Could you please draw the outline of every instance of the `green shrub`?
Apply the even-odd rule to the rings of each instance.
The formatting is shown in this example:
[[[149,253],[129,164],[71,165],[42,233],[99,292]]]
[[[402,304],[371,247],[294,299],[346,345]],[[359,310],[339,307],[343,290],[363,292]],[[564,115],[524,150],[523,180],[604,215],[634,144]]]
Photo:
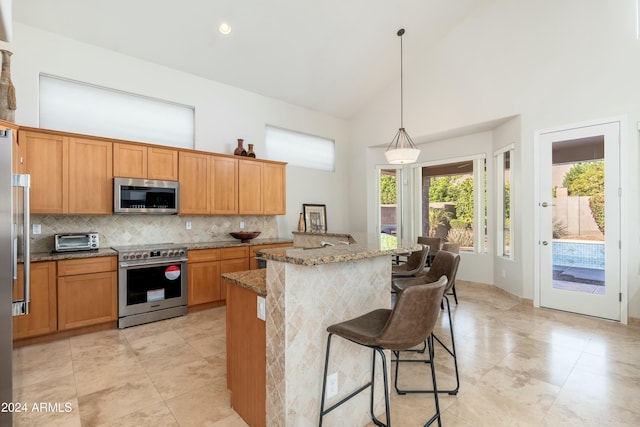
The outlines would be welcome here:
[[[589,206],[593,217],[600,231],[604,234],[605,232],[605,202],[603,193],[596,193],[591,196],[589,200]]]

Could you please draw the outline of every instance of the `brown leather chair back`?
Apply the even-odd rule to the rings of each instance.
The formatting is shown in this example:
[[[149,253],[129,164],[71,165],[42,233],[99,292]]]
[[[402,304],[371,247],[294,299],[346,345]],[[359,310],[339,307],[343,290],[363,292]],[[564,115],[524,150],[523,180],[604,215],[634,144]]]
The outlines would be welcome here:
[[[421,343],[432,333],[440,312],[440,306],[448,279],[443,275],[437,282],[413,286],[400,293],[386,324],[376,339],[377,345],[390,350],[405,350]]]
[[[432,263],[431,267],[426,274],[425,283],[429,283],[437,281],[443,275],[447,277],[448,281],[447,288],[445,289],[445,293],[449,291],[454,284],[460,260],[460,255],[452,252],[441,250],[436,255]]]

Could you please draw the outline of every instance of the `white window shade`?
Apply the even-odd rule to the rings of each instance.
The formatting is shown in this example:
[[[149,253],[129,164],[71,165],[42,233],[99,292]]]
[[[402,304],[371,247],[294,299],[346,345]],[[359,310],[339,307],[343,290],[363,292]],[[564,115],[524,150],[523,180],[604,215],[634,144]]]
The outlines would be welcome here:
[[[334,141],[329,139],[270,126],[266,126],[266,156],[268,160],[282,161],[292,165],[322,170],[331,171],[335,171],[335,145]]]
[[[45,75],[40,75],[40,127],[70,132],[184,148],[194,148],[194,108],[156,99]]]

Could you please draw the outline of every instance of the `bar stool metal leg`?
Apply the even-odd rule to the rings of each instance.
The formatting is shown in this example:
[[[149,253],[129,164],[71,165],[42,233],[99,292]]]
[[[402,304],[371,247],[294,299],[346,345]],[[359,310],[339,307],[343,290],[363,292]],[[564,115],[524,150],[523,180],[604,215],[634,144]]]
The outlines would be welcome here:
[[[325,363],[323,373],[323,380],[319,421],[319,427],[321,427],[323,422],[323,417],[327,414],[369,387],[371,388],[370,411],[372,422],[378,426],[385,427],[390,427],[390,412],[389,385],[388,381],[386,357],[383,350],[377,347],[370,347],[372,350],[372,368],[371,381],[365,384],[328,408],[324,410],[325,404],[326,386],[328,367],[331,339],[333,334],[329,333],[327,340],[327,347],[325,357]],[[375,398],[374,394],[375,386],[375,376],[376,352],[380,354],[382,363],[384,392],[386,416],[386,424],[377,419],[374,413],[374,404]]]
[[[439,343],[442,348],[449,353],[453,360],[455,371],[456,383],[454,389],[442,390],[438,390],[439,393],[446,393],[450,395],[457,395],[460,385],[456,351],[454,333],[450,309],[450,303],[448,298],[444,295],[443,300],[446,304],[451,340],[451,349],[434,334],[432,334],[434,340]],[[396,372],[394,386],[398,394],[417,393],[434,393],[434,390],[404,390],[399,388],[398,383],[398,365],[402,362],[425,363],[429,363],[433,365],[433,359],[431,356],[428,360],[412,359],[400,359],[400,352],[393,352],[396,356]]]

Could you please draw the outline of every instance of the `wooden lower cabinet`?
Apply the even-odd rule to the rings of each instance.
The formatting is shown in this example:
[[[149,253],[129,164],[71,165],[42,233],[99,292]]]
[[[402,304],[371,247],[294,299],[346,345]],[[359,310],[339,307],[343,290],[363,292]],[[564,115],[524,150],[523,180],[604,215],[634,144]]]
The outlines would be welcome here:
[[[58,329],[63,330],[93,325],[117,320],[117,266],[116,257],[101,257],[101,258],[66,260],[58,262]]]
[[[248,246],[238,246],[238,247],[190,250],[188,254],[188,305],[191,306],[225,300],[226,298],[226,285],[221,279],[221,274],[232,272],[249,270],[250,266],[249,259],[249,255],[250,251]]]
[[[226,316],[227,356],[227,385],[231,392],[231,404],[235,411],[251,426],[259,427],[266,425],[266,334],[265,321],[261,320],[256,317],[258,294],[247,289],[229,283]]]
[[[47,262],[39,262],[31,263],[31,270],[30,313],[27,315],[17,316],[13,317],[13,338],[18,339],[42,335],[57,331],[56,270],[56,264],[54,260]],[[24,268],[23,264],[18,264],[18,279],[14,285],[14,300],[22,299],[23,293]]]

